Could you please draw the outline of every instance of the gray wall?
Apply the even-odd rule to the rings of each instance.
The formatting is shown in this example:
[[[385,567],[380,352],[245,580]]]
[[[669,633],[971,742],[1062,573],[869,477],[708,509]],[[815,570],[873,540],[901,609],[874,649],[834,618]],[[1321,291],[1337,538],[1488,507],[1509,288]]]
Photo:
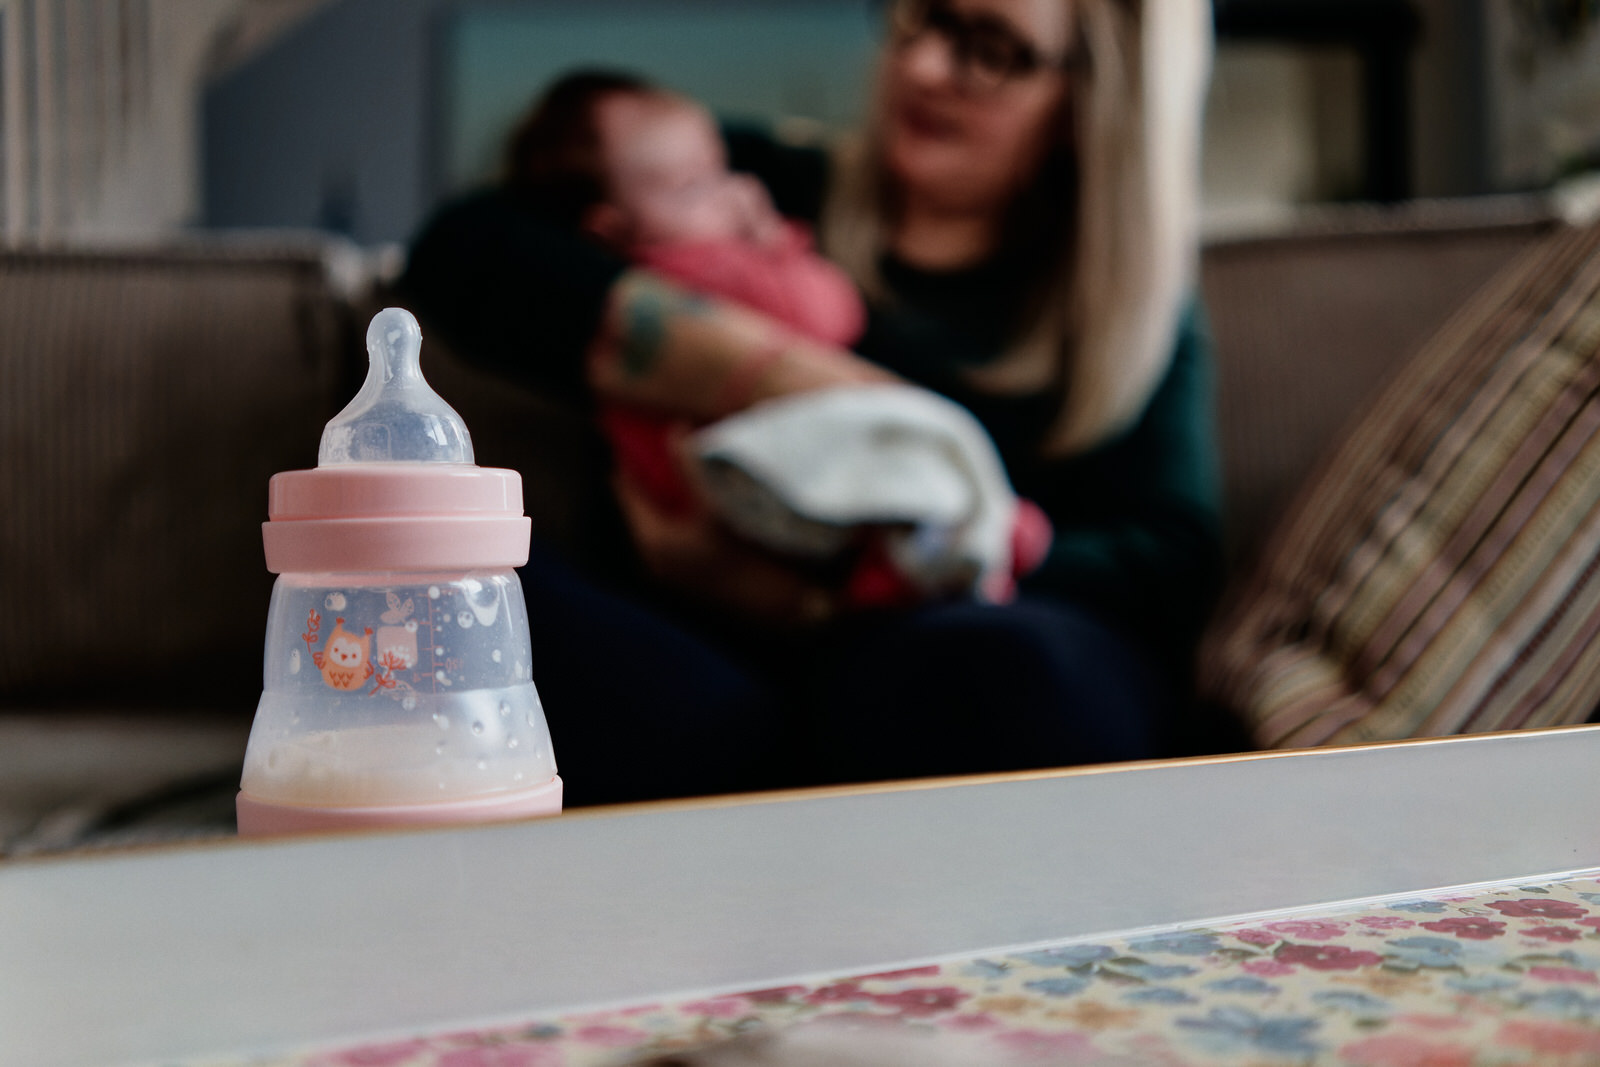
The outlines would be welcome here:
[[[858,116],[875,35],[867,0],[333,0],[206,90],[203,112],[203,223],[215,227],[322,227],[367,243],[406,240],[439,197],[487,177],[505,128],[550,77],[575,64],[600,62],[629,67],[701,97],[722,114],[775,122],[799,116],[836,129]],[[1212,219],[1249,226],[1293,203],[1346,195],[1358,157],[1359,92],[1352,59],[1315,50],[1223,45],[1208,124],[1207,204]],[[1477,7],[1454,0],[1417,0],[1429,24],[1415,62],[1414,169],[1421,195],[1459,195],[1492,189],[1482,19]]]
[[[797,117],[836,127],[855,121],[877,32],[866,0],[591,0],[342,0],[329,5],[208,89],[204,109],[204,223],[212,227],[314,226],[343,232],[363,243],[404,240],[438,197],[487,178],[505,130],[548,79],[577,64],[606,63],[640,72],[698,97],[723,115],[777,123]]]
[[[432,199],[428,174],[430,27],[441,0],[342,0],[321,9],[264,51],[207,88],[202,111],[204,224],[213,227],[322,227],[342,232],[364,243],[404,239]]]
[[[481,179],[496,162],[504,132],[548,80],[576,66],[597,64],[637,71],[699,99],[725,119],[750,119],[770,124],[801,118],[833,130],[852,128],[859,119],[879,32],[868,0],[733,0],[662,3],[657,0],[590,2],[466,4],[441,32],[441,153],[445,180],[451,187]]]

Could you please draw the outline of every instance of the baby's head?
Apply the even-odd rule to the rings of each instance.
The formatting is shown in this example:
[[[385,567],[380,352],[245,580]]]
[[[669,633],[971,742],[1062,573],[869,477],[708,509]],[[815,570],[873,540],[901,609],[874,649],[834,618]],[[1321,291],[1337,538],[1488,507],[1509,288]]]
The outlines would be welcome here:
[[[729,172],[721,136],[709,113],[690,99],[662,90],[628,75],[582,71],[559,80],[546,93],[513,138],[510,155],[511,180],[535,196],[546,209],[619,249],[691,241],[771,239],[779,223],[762,187],[753,178]]]

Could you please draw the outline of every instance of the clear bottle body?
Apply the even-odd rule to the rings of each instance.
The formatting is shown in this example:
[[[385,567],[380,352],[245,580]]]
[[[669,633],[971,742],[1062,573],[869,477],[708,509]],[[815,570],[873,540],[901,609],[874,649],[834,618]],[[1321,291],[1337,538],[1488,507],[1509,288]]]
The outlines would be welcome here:
[[[340,807],[426,804],[488,797],[538,787],[553,780],[556,770],[550,736],[533,678],[526,608],[516,574],[509,569],[461,574],[282,574],[273,588],[264,658],[264,686],[246,753],[241,790],[255,800],[275,804]]]

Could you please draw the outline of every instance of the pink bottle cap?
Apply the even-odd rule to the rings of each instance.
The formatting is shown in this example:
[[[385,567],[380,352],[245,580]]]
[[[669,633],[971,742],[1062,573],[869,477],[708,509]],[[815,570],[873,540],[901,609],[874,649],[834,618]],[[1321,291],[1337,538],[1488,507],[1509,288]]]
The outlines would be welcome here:
[[[267,568],[274,573],[444,571],[515,568],[527,562],[532,522],[522,514],[521,476],[513,470],[476,467],[467,430],[459,415],[425,383],[419,367],[421,334],[415,319],[403,309],[389,308],[374,317],[368,331],[369,372],[355,398],[324,429],[316,469],[279,473],[269,483],[269,521],[262,525]]]

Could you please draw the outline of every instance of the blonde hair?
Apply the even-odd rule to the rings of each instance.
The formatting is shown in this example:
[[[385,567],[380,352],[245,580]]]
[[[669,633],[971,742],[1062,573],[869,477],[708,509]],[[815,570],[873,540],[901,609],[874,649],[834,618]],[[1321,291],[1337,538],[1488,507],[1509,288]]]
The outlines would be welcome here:
[[[997,361],[972,374],[976,385],[994,392],[1019,393],[1061,388],[1063,405],[1040,446],[1048,454],[1070,454],[1088,449],[1134,423],[1167,370],[1183,302],[1196,281],[1200,128],[1211,54],[1210,6],[1203,0],[1068,0],[1074,13],[1075,36],[1085,62],[1075,69],[1065,116],[1077,191],[1063,246],[1046,273],[1012,345]],[[874,116],[863,143],[845,151],[822,227],[825,247],[875,298],[884,295],[877,261],[887,245],[891,190],[881,162],[881,117]]]

